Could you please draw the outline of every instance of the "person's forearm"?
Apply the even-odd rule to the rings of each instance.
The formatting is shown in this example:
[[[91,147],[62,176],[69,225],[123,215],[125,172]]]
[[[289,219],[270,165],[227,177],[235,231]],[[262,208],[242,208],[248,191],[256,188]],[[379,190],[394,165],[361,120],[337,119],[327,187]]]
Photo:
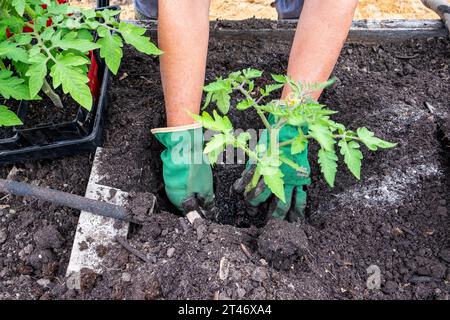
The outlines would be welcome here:
[[[338,58],[343,45],[347,37],[358,1],[356,0],[305,0],[304,6],[298,24],[289,60],[288,71],[288,75],[297,81],[301,81],[305,83],[311,83],[324,82],[329,78]],[[287,99],[291,91],[287,85],[283,91],[282,98]],[[312,97],[317,100],[320,96],[321,92],[315,92]]]
[[[209,32],[209,12],[210,0],[191,0],[187,1],[173,0],[160,0],[158,16],[159,21],[158,28],[159,48],[165,52],[161,57],[161,76],[164,93],[167,118],[167,126],[171,127],[192,124],[194,121],[187,112],[198,113],[200,108],[205,75]]]

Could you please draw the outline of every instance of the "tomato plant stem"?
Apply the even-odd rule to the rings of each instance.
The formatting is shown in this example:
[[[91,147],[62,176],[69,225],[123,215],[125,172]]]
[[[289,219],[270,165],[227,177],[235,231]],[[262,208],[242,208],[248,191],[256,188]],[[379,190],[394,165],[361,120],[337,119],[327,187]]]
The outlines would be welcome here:
[[[44,93],[48,96],[56,107],[63,109],[64,107],[61,100],[59,96],[51,87],[47,81],[48,80],[44,80],[43,86],[42,89]]]
[[[35,17],[36,19],[36,14],[34,10],[31,8],[29,4],[26,4],[25,7],[25,11],[30,17],[34,19]]]

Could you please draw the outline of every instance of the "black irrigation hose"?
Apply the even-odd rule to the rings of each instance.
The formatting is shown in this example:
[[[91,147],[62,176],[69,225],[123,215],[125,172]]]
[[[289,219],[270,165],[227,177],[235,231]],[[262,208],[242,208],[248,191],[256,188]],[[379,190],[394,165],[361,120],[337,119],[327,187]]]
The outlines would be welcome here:
[[[129,216],[125,208],[120,206],[87,198],[80,196],[56,190],[35,186],[25,183],[1,179],[0,180],[0,192],[10,194],[17,196],[27,196],[42,200],[51,202],[55,204],[89,212],[98,215],[126,221],[130,221]]]

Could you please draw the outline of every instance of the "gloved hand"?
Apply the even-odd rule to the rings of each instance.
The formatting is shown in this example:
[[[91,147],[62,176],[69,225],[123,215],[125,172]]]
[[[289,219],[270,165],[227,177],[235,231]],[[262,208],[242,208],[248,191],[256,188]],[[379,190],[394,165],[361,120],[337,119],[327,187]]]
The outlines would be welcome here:
[[[167,149],[162,152],[161,157],[163,164],[163,177],[165,185],[165,191],[170,201],[181,211],[187,212],[192,210],[192,202],[198,200],[201,207],[206,208],[211,207],[214,201],[213,180],[211,166],[205,161],[203,151],[203,128],[198,124],[185,126],[153,129],[152,132],[156,137]]]
[[[291,156],[291,145],[281,146],[283,155],[307,170],[308,174],[306,175],[298,172],[293,168],[284,163],[280,167],[284,176],[283,178],[284,182],[286,203],[282,202],[279,198],[272,194],[271,190],[266,186],[262,177],[255,188],[247,192],[244,191],[246,186],[250,182],[256,166],[248,163],[240,179],[235,182],[234,186],[235,192],[244,193],[244,197],[248,205],[250,205],[250,209],[254,209],[263,204],[268,202],[268,213],[274,217],[280,219],[285,219],[291,222],[297,221],[300,218],[304,218],[304,213],[307,195],[303,186],[311,184],[310,173],[310,166],[308,160],[308,156],[307,145],[303,152]],[[298,135],[298,128],[290,125],[284,125],[279,132],[279,143],[290,140]],[[269,136],[266,130],[260,139],[259,144],[265,144],[267,151],[269,143]],[[273,118],[269,116],[269,122],[273,124]],[[303,132],[307,134],[307,128],[302,128]]]

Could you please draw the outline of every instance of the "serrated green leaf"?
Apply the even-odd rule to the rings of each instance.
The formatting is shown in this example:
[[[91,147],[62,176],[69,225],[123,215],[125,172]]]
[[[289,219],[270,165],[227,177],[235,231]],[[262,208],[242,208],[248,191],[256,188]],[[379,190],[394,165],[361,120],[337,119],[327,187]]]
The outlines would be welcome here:
[[[363,155],[359,148],[361,148],[357,142],[353,141],[348,142],[343,139],[339,141],[338,145],[340,148],[340,152],[344,157],[344,161],[350,171],[358,180],[360,179],[361,165],[361,160],[363,159]]]
[[[283,84],[287,83],[287,77],[283,75],[277,75],[273,74],[271,75],[273,79],[273,80],[279,83]]]
[[[366,146],[369,150],[375,151],[379,148],[392,148],[396,146],[397,145],[396,143],[392,143],[381,139],[377,137],[375,137],[374,133],[366,128],[367,127],[364,127],[357,129],[357,135]]]
[[[324,150],[329,151],[333,151],[334,149],[335,140],[334,140],[332,132],[330,131],[328,127],[317,124],[313,124],[309,126],[309,135],[315,139],[321,146]]]
[[[229,93],[228,93],[224,91],[218,91],[220,92],[215,92],[212,97],[212,100],[215,101],[216,104],[218,108],[221,112],[222,114],[226,114],[229,112],[230,106],[231,97],[230,97]]]
[[[88,19],[92,19],[96,17],[96,11],[93,9],[85,9],[81,10],[81,13]]]
[[[197,115],[192,113],[190,113],[190,115],[196,122],[201,123],[203,127],[210,130],[215,130],[213,129],[215,122],[214,120],[208,112],[204,111],[201,115]],[[220,131],[218,130],[217,130],[215,131]]]
[[[299,135],[293,139],[291,147],[291,154],[294,155],[302,152],[306,149],[308,141],[308,139],[306,138],[301,130],[299,130]]]
[[[243,110],[247,110],[249,108],[253,105],[253,100],[249,99],[246,99],[239,102],[236,107],[237,109],[243,111]]]
[[[16,11],[20,16],[23,16],[25,8],[26,2],[26,0],[12,0],[12,5]]]
[[[20,61],[26,63],[28,62],[28,54],[26,50],[20,47],[17,47],[17,44],[12,43],[8,42],[4,42],[0,43],[0,57],[5,57],[11,60],[16,61]]]
[[[230,132],[233,128],[231,122],[227,116],[221,117],[215,109],[213,112],[214,119],[208,112],[205,111],[200,115],[190,113],[190,115],[193,119],[202,124],[204,128],[215,131],[226,133]]]
[[[22,46],[30,44],[32,40],[33,39],[31,35],[27,34],[18,34],[20,35],[16,35],[14,38],[15,43],[19,46]]]
[[[247,146],[247,142],[251,139],[251,134],[248,132],[243,132],[239,134],[236,140],[237,142],[237,146]]]
[[[19,78],[15,77],[11,71],[4,70],[0,70],[0,95],[6,99],[12,98],[18,100],[30,100],[29,90],[28,86],[24,84],[24,80]]]
[[[212,138],[205,146],[204,153],[208,154],[209,153],[216,150],[223,150],[225,145],[226,139],[224,134],[217,134],[212,137]]]
[[[100,45],[100,56],[105,59],[106,64],[112,73],[116,75],[119,69],[122,57],[123,57],[123,53],[122,49],[123,45],[122,39],[116,34],[112,35],[111,33],[107,32],[96,42]]]
[[[52,41],[54,45],[59,47],[64,50],[71,49],[86,53],[92,50],[94,50],[100,48],[100,45],[96,43],[90,41],[86,39],[72,39],[68,38],[70,39],[63,39],[56,41]]]
[[[204,91],[207,92],[215,92],[229,89],[229,86],[227,81],[222,79],[217,79],[216,81],[212,82],[205,86],[204,87]]]
[[[332,187],[334,187],[336,173],[337,171],[337,164],[338,158],[335,152],[327,151],[323,149],[320,149],[318,153],[318,162],[320,166],[320,169],[327,183]]]
[[[131,45],[135,47],[139,51],[151,55],[161,55],[163,52],[159,49],[152,43],[148,37],[144,36],[147,29],[136,26],[137,25],[129,24],[124,22],[120,22],[119,26],[119,30],[126,43]]]
[[[286,202],[284,186],[283,174],[279,168],[275,168],[274,170],[267,170],[266,172],[271,174],[263,174],[264,182],[269,188],[275,196],[279,198],[282,202]],[[261,173],[263,169],[261,167]],[[275,167],[270,167],[273,168]]]
[[[259,70],[250,68],[246,69],[245,68],[242,72],[245,78],[248,79],[252,79],[257,78],[262,76],[263,72]],[[252,91],[251,89],[250,91]]]
[[[204,103],[202,107],[202,110],[206,109],[209,105],[211,102],[213,93],[212,92],[208,92],[206,95]]]
[[[10,126],[14,126],[23,125],[22,121],[20,119],[15,113],[8,109],[9,108],[3,105],[0,105],[0,127],[2,126],[6,126],[6,127]]]
[[[267,85],[265,86],[265,90],[264,90],[266,95],[270,95],[269,94],[284,87],[284,84],[270,84],[272,85]]]
[[[32,97],[37,96],[43,85],[45,78],[47,74],[47,66],[45,62],[46,58],[42,55],[33,57],[35,63],[29,67],[28,71],[26,72],[26,76],[29,77],[29,84],[30,96]]]
[[[90,81],[87,76],[79,67],[73,66],[68,66],[59,60],[52,66],[51,71],[51,75],[53,79],[53,85],[55,89],[62,85],[63,91],[66,94],[70,94],[74,100],[80,104],[81,106],[90,111],[91,110],[93,101],[91,92],[89,86],[86,84]]]
[[[82,56],[69,53],[64,55],[62,54],[57,56],[56,58],[58,62],[68,67],[79,66],[85,65],[90,63],[90,60],[84,55],[82,55]]]

